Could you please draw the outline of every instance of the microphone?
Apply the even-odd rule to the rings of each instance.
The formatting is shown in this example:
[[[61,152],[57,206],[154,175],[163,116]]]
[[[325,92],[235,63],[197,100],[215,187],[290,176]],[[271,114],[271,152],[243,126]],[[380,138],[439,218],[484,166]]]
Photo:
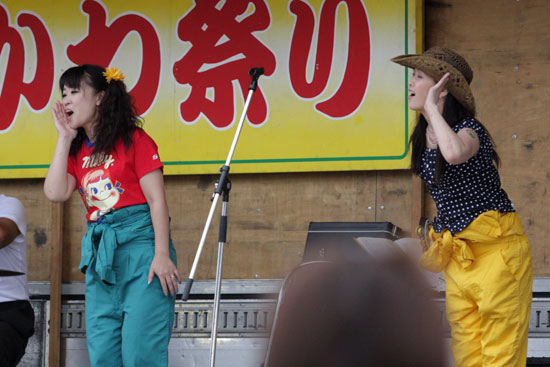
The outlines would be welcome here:
[[[252,80],[249,87],[249,90],[253,90],[255,92],[257,88],[258,83],[258,79],[264,72],[264,68],[262,67],[258,68],[254,68],[250,69],[249,74],[251,76]]]

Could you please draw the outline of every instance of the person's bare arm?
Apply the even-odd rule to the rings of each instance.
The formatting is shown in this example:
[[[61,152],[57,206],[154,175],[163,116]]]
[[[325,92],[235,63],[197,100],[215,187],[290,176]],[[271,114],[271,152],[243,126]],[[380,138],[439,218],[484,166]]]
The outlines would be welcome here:
[[[0,218],[0,248],[3,248],[11,244],[20,233],[20,232],[15,222],[7,218]]]

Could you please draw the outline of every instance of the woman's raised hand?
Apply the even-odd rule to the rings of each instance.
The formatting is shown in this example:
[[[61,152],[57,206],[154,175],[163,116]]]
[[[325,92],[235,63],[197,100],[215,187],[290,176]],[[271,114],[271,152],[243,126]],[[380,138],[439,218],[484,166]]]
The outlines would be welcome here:
[[[448,81],[450,77],[450,73],[445,73],[437,83],[429,89],[425,102],[424,107],[425,110],[428,110],[429,108],[436,107],[440,99],[445,97],[440,94],[445,90],[445,86]]]
[[[52,109],[52,112],[56,129],[57,129],[59,137],[69,138],[71,142],[76,136],[77,134],[77,129],[72,128],[69,124],[68,116],[61,102],[60,101],[56,101]]]

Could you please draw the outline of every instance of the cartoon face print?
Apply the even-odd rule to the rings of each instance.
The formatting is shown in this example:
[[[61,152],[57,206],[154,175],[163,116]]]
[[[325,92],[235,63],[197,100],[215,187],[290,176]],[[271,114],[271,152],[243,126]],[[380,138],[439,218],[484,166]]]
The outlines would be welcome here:
[[[120,183],[113,184],[108,170],[97,169],[90,172],[83,177],[81,184],[88,207],[96,207],[100,211],[93,213],[93,217],[97,219],[100,216],[112,211],[114,207],[120,199],[120,195],[124,190],[120,187]]]

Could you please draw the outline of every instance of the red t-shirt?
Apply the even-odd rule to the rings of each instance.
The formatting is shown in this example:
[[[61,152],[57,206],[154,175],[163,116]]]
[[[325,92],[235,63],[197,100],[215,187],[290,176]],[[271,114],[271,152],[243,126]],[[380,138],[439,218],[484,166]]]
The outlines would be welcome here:
[[[67,172],[77,179],[78,190],[88,210],[87,219],[94,222],[101,216],[119,208],[147,203],[139,182],[142,177],[153,170],[163,167],[159,157],[156,143],[141,129],[137,127],[132,136],[132,144],[127,151],[121,138],[119,139],[110,155],[103,162],[98,164],[98,159],[90,160],[90,156],[93,151],[95,145],[85,141],[76,156],[69,155]]]

